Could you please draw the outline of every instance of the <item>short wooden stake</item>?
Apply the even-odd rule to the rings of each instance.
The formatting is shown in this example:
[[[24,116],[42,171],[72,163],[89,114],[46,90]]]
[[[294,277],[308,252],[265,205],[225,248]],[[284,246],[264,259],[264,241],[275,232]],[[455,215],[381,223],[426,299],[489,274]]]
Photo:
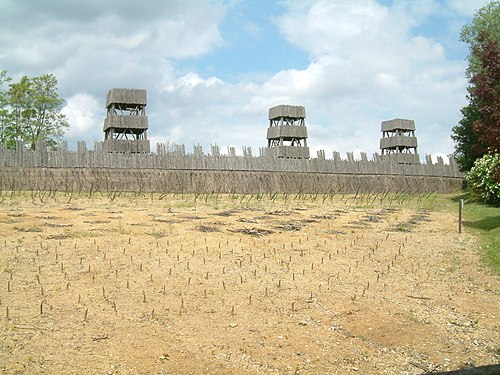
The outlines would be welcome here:
[[[458,226],[458,233],[461,234],[462,232],[462,211],[464,204],[464,200],[462,199],[460,199],[459,205],[459,209]]]

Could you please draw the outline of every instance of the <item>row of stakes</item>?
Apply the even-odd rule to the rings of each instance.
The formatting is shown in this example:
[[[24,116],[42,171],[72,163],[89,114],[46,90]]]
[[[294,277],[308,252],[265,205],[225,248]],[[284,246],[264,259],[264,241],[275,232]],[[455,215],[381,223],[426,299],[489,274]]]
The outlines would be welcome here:
[[[404,242],[398,246],[398,251],[388,265],[387,263],[387,268],[377,273],[377,277],[376,282],[379,282],[381,277],[382,277],[390,271],[391,267],[393,267],[397,257],[402,255],[402,250],[408,240],[407,236]],[[41,266],[38,266],[38,274],[35,275],[38,284],[40,285],[40,292],[41,296],[44,296],[44,290],[40,280]],[[11,281],[13,278],[13,273],[10,273],[10,279],[7,283],[7,292],[12,292]],[[369,280],[366,285],[362,290],[361,297],[364,297],[366,292],[370,286]],[[183,297],[181,297],[180,305],[181,311],[186,309],[186,305]],[[40,301],[39,310],[40,315],[43,315],[44,309],[44,301]],[[368,259],[378,249],[379,243],[377,242],[375,246],[368,255]],[[147,303],[146,292],[142,289],[142,299],[143,303]],[[10,321],[10,314],[9,307],[6,305],[6,319]],[[65,273],[65,279],[67,274],[64,270],[64,265],[61,261],[59,264],[61,272]],[[86,308],[84,316],[84,321],[88,321],[88,308]],[[106,300],[106,291],[103,285],[102,288],[102,295]],[[291,302],[291,307],[292,311],[296,311],[295,302]],[[264,292],[264,297],[267,297],[269,292],[267,285]],[[117,311],[117,307],[115,302],[113,301],[112,306],[116,313]],[[282,279],[279,279],[277,286],[280,288],[282,287]],[[327,281],[328,286],[333,276],[329,274]],[[252,304],[252,297],[251,293],[248,298],[248,303]],[[232,306],[231,311],[231,315],[235,315],[235,307]],[[352,298],[352,302],[356,301],[357,293],[355,293]],[[222,281],[222,287],[225,291],[226,287],[225,281]],[[89,263],[87,273],[91,274],[91,267]],[[191,285],[191,277],[188,277],[187,285]],[[141,271],[144,269],[141,262],[138,269]],[[244,281],[242,275],[240,275],[240,282],[242,285]],[[309,300],[312,300],[313,296],[313,292],[311,290]],[[78,303],[81,304],[81,296],[79,293],[78,298]],[[58,254],[56,249],[55,260],[58,261]],[[66,285],[66,289],[69,290],[70,286],[69,281]],[[204,289],[204,298],[207,298],[207,291]],[[151,313],[151,317],[155,317],[154,308]],[[253,272],[254,277],[256,277],[257,271],[256,268]],[[118,277],[118,268],[115,271],[115,277]],[[208,279],[210,273],[206,272],[205,278]],[[295,281],[295,273],[292,273],[292,280]],[[92,277],[93,284],[95,282],[95,273]],[[314,261],[311,265],[311,270],[314,270]],[[336,279],[340,279],[340,273],[337,273]],[[346,272],[351,273],[351,265]],[[129,282],[127,279],[127,290],[130,286]],[[165,286],[163,286],[162,293],[165,294]],[[321,258],[321,264],[324,264],[324,258]],[[222,274],[225,274],[225,267],[223,267]],[[99,245],[96,245],[96,250],[99,251]],[[360,262],[356,260],[356,268]],[[321,291],[322,284],[320,282],[319,289]],[[359,237],[351,243],[354,244],[359,238]],[[389,237],[388,233],[385,239],[386,241]],[[189,260],[187,263],[187,267],[189,270]],[[152,282],[152,273],[149,278]],[[219,259],[221,259],[221,254],[219,251]],[[267,264],[265,267],[265,272],[267,272]],[[37,249],[35,254],[39,254],[38,249]],[[172,270],[170,267],[169,274],[171,274]],[[191,255],[195,255],[194,249]],[[82,264],[82,258],[80,258],[80,264]],[[123,255],[125,255],[125,248],[123,251]],[[106,257],[106,253],[104,253],[104,260]],[[331,259],[331,255],[329,252],[329,259]],[[179,254],[177,254],[177,258],[179,261]],[[303,269],[303,274],[305,274],[305,269]],[[289,262],[292,260],[290,255]],[[132,242],[129,238],[129,244]],[[239,265],[241,268],[241,259]],[[348,250],[346,246],[344,250]],[[339,250],[337,250],[337,254],[339,254]],[[300,256],[304,256],[302,252]],[[363,262],[365,258],[363,254]],[[40,247],[43,248],[42,243]],[[7,245],[5,241],[5,246]],[[293,248],[293,243],[291,245]],[[264,253],[264,258],[266,257]]]

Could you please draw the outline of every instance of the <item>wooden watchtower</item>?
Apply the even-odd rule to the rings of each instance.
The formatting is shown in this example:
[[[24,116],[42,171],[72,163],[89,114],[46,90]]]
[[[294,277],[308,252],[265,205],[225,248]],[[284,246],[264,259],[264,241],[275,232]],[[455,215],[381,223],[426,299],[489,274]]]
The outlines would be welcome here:
[[[419,156],[417,152],[417,139],[415,135],[415,122],[412,120],[398,118],[387,121],[383,121],[381,125],[382,137],[380,140],[380,146],[382,158],[400,164],[420,164]]]
[[[149,140],[147,139],[148,121],[145,110],[147,102],[146,90],[142,89],[129,89],[115,88],[108,91],[106,103],[107,116],[104,122],[103,130],[105,134],[105,139],[102,145],[103,151],[123,153],[150,153],[150,147]]]
[[[307,129],[305,125],[305,108],[302,106],[279,105],[269,109],[269,126],[267,130],[267,136],[268,146],[266,154],[272,157],[285,158],[307,159],[310,157],[309,153],[309,149],[307,145]]]

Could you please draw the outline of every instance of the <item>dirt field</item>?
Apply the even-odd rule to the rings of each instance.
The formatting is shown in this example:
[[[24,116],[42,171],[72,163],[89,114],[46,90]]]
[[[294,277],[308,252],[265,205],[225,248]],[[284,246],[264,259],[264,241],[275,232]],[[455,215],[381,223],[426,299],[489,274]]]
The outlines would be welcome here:
[[[414,374],[499,363],[500,354],[499,281],[480,261],[476,239],[467,233],[457,235],[456,213],[427,203],[425,207],[414,202],[381,206],[310,197],[278,197],[274,200],[243,196],[228,196],[195,201],[193,196],[162,196],[79,197],[31,198],[28,194],[12,198],[4,193],[0,205],[0,372],[7,374],[259,374],[264,373],[289,374]]]

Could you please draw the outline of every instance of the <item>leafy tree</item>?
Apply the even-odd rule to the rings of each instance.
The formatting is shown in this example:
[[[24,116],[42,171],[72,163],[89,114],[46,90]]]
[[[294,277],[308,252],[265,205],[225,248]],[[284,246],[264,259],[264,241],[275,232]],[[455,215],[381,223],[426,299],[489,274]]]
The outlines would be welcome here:
[[[469,105],[461,109],[462,116],[463,116],[458,125],[452,128],[452,138],[455,143],[455,151],[453,155],[462,170],[470,170],[474,164],[474,161],[479,158],[484,154],[485,145],[481,144],[473,127],[474,124],[482,118],[477,105],[474,101],[478,101],[474,98],[469,96]]]
[[[484,152],[488,151],[495,152],[499,151],[500,145],[500,43],[491,39],[488,33],[484,31],[479,34],[478,38],[479,44],[474,47],[474,54],[479,56],[480,65],[478,71],[473,74],[470,81],[473,85],[471,92],[477,99],[479,103],[478,110],[481,114],[481,118],[476,120],[473,125],[475,133],[476,133],[480,144],[478,146],[485,146]]]
[[[470,78],[481,69],[480,55],[479,57],[477,48],[481,43],[481,39],[480,35],[485,32],[487,33],[490,39],[498,44],[500,40],[500,1],[494,0],[478,10],[474,16],[471,24],[463,27],[460,34],[460,40],[468,44],[471,52],[468,58],[469,64],[466,73],[466,77]]]
[[[5,104],[4,108],[5,116],[1,117],[2,125],[2,141],[7,144],[7,148],[15,148],[16,142],[21,140],[34,150],[37,141],[45,141],[49,147],[54,148],[62,135],[69,126],[66,118],[61,112],[63,101],[57,94],[57,81],[54,75],[47,74],[31,78],[24,76],[16,83],[11,83],[8,90],[3,95]]]
[[[8,101],[6,96],[6,92],[3,86],[11,80],[7,75],[7,70],[1,70],[0,73],[0,143],[5,143],[5,132],[4,128],[6,120],[8,113],[8,107],[7,109]]]
[[[462,109],[462,119],[452,130],[452,138],[456,143],[454,155],[461,169],[466,171],[472,168],[475,160],[488,152],[495,152],[499,146],[499,113],[500,109],[499,96],[500,84],[499,80],[500,16],[500,1],[492,1],[477,11],[470,25],[465,25],[461,32],[461,41],[469,44],[470,51],[466,76],[471,84],[468,88],[468,105]]]

